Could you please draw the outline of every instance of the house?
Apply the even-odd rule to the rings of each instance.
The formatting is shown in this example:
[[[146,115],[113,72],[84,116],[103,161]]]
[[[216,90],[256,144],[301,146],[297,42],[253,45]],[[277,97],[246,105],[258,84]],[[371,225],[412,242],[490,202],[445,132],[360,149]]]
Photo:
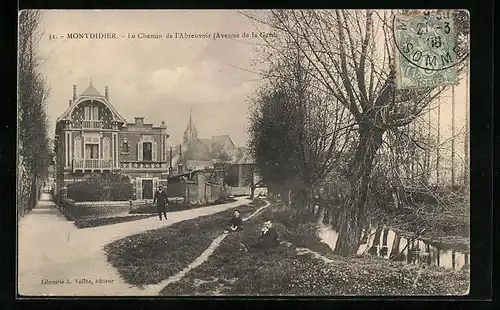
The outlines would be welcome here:
[[[201,169],[182,174],[172,176],[168,178],[168,188],[167,193],[170,198],[176,199],[181,198],[184,202],[188,202],[192,204],[203,204],[215,202],[223,198],[223,187],[222,176],[217,174],[217,172],[213,169]]]
[[[73,86],[73,97],[67,109],[56,121],[55,143],[56,155],[56,190],[60,190],[70,183],[82,180],[91,173],[100,173],[119,172],[129,176],[135,188],[136,199],[152,199],[158,185],[166,182],[168,175],[167,126],[163,120],[160,126],[145,123],[144,117],[135,117],[134,123],[128,123],[119,113],[111,103],[109,99],[108,87],[106,85],[103,96],[91,83],[84,92],[78,95],[76,85]]]
[[[262,187],[266,185],[258,183],[261,182],[262,178],[259,174],[255,161],[246,150],[242,150],[242,153],[239,158],[231,162],[225,163],[218,163],[214,164],[214,169],[224,171],[225,179],[225,184],[230,187],[230,192],[234,195],[250,195],[253,186]]]

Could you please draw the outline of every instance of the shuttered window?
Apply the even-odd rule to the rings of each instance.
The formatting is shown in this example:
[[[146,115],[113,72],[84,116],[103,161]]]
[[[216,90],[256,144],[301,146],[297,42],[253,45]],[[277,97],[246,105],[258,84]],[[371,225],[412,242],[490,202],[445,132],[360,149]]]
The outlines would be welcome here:
[[[158,150],[157,146],[157,142],[152,142],[152,161],[157,161],[157,154]]]
[[[138,161],[142,161],[143,159],[143,144],[142,142],[138,142],[137,145],[137,159]]]
[[[81,150],[82,152],[82,142],[80,138],[81,137],[76,137],[74,141],[74,158],[77,159],[81,159],[82,157]]]
[[[103,140],[103,158],[104,160],[108,160],[111,159],[110,145],[110,141],[108,137],[105,137]]]
[[[136,178],[136,199],[142,199],[142,179],[140,178]]]

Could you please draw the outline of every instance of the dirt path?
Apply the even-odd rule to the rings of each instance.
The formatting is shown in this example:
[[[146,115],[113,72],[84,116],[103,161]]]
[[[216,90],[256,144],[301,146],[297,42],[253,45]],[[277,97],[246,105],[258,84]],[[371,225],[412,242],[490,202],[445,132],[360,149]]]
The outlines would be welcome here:
[[[156,217],[148,218],[136,221],[85,229],[77,229],[73,223],[68,221],[57,209],[49,194],[43,194],[42,199],[33,211],[19,222],[18,231],[18,291],[21,296],[120,296],[143,295],[148,292],[127,284],[121,279],[117,271],[107,263],[103,248],[108,243],[127,236],[167,226],[177,222],[215,213],[236,207],[249,201],[243,198],[231,203],[171,213],[168,214],[168,221],[161,221]]]

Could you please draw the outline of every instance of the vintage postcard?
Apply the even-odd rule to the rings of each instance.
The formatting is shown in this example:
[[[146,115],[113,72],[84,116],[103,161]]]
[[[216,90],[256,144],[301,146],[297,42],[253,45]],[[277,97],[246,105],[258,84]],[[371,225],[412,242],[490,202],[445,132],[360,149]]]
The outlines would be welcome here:
[[[18,69],[17,290],[19,297],[68,296],[418,296],[468,295],[470,278],[469,115],[469,13],[465,10],[24,10],[19,13]]]

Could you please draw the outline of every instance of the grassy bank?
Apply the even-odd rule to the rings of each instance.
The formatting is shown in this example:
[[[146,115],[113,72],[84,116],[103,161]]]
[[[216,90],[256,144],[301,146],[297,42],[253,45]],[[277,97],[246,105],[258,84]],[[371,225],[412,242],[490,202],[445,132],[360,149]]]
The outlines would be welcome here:
[[[216,237],[220,235],[228,224],[234,209],[230,209],[219,213],[173,224],[167,227],[150,231],[115,241],[105,246],[108,262],[117,269],[126,282],[138,286],[158,283],[180,271],[203,252]],[[246,217],[265,204],[262,200],[256,200],[251,203],[237,207],[243,217]]]
[[[313,227],[308,224],[301,224],[294,214],[278,205],[274,205],[246,223],[244,232],[229,235],[206,262],[190,271],[183,279],[164,288],[161,295],[343,295],[446,295],[465,294],[468,286],[468,273],[464,271],[449,271],[439,268],[419,267],[368,256],[358,256],[346,258],[333,255],[326,245],[320,242],[316,236]],[[294,243],[290,246],[284,243],[273,249],[266,251],[245,251],[242,244],[247,248],[258,239],[261,222],[272,219],[282,239]],[[304,247],[327,254],[331,260],[326,261],[311,254],[301,254],[295,246]],[[207,218],[215,222],[216,217]]]
[[[90,228],[102,226],[115,224],[133,221],[148,218],[155,215],[137,215],[133,216],[110,217],[101,218],[78,220],[74,222],[75,226],[80,229],[86,228]]]

